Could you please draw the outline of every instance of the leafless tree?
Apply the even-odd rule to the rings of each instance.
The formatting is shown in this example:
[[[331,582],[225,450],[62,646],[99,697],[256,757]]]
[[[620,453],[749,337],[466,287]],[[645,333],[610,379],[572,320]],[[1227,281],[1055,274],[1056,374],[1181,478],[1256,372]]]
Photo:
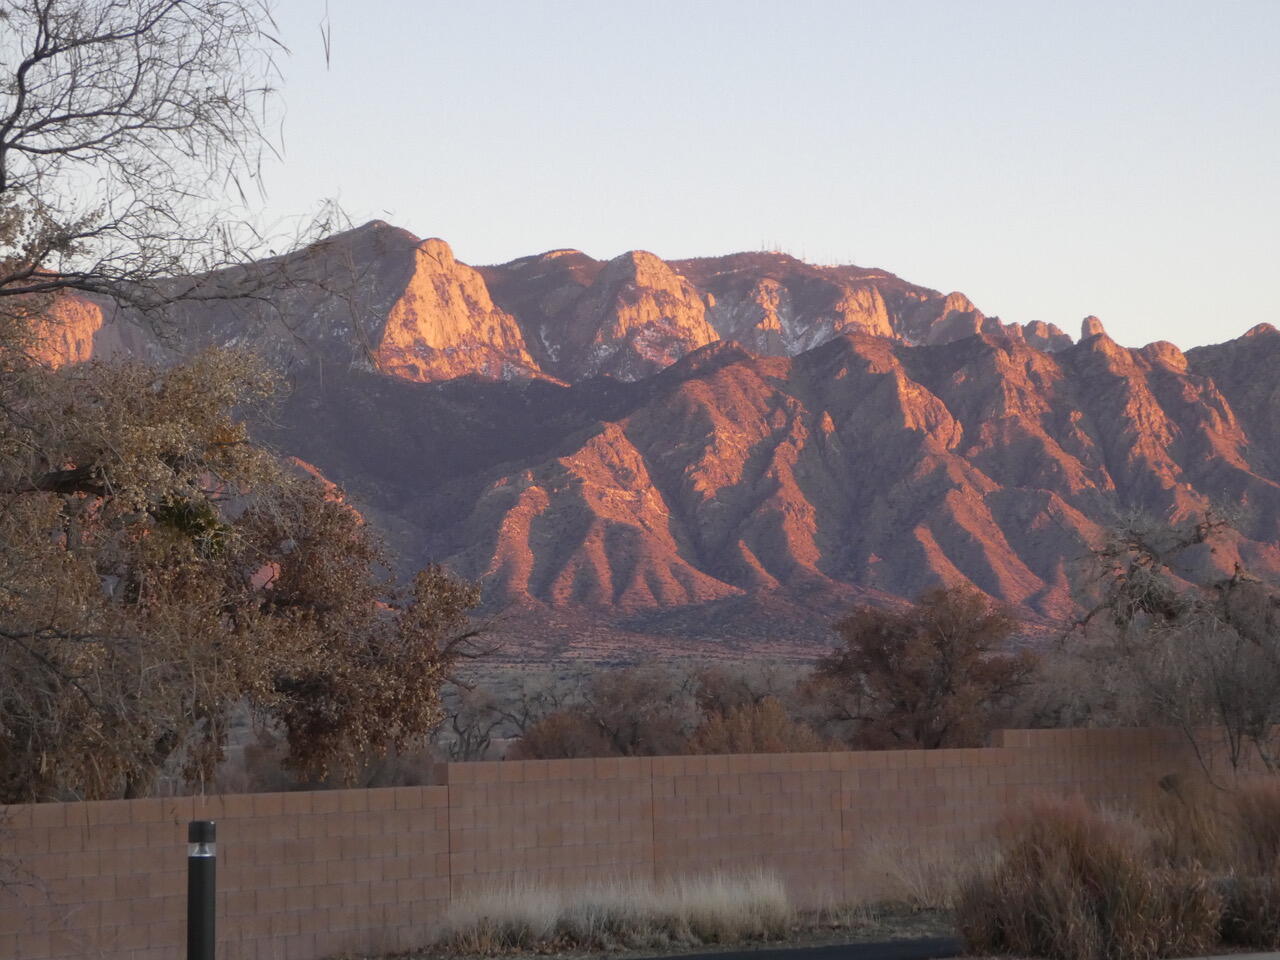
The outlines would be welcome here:
[[[274,110],[275,52],[281,49],[266,0],[7,0],[0,4],[0,275],[0,295],[15,296],[75,289],[146,302],[159,279],[199,274],[243,257],[247,234],[228,213],[228,198],[244,200],[258,182]]]
[[[516,682],[512,691],[496,702],[508,733],[513,736],[522,736],[535,724],[550,713],[581,702],[588,679],[580,670],[566,675],[555,675],[548,673],[521,676]]]
[[[438,738],[449,760],[457,762],[486,759],[494,739],[505,723],[504,715],[492,692],[488,688],[458,686],[448,692],[445,705],[445,721],[440,732],[444,735]]]
[[[1280,773],[1280,589],[1250,575],[1237,561],[1229,576],[1194,576],[1194,556],[1223,548],[1235,535],[1228,518],[1208,510],[1202,515],[1179,523],[1133,515],[1117,524],[1095,551],[1097,596],[1069,637],[1095,669],[1097,684],[1124,690],[1144,716],[1181,729],[1196,748],[1205,748],[1207,730],[1219,731],[1224,755],[1234,770],[1255,756],[1265,770]]]

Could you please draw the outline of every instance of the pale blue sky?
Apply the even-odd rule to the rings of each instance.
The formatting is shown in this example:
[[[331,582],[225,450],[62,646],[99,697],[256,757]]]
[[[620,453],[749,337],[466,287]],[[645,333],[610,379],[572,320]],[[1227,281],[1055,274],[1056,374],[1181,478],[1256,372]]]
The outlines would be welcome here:
[[[673,258],[777,247],[816,263],[848,262],[886,268],[916,283],[967,293],[983,310],[1007,320],[1056,322],[1076,336],[1082,316],[1097,313],[1117,340],[1133,345],[1166,338],[1184,347],[1235,337],[1259,321],[1280,322],[1274,288],[1280,257],[1280,1],[1199,3],[923,2],[513,0],[505,3],[423,0],[328,0],[333,52],[327,70],[319,35],[325,0],[279,0],[275,9],[285,43],[285,161],[266,173],[270,213],[299,214],[332,195],[359,221],[379,216],[423,236],[443,236],[463,261],[481,265],[567,245],[604,259],[636,247]]]

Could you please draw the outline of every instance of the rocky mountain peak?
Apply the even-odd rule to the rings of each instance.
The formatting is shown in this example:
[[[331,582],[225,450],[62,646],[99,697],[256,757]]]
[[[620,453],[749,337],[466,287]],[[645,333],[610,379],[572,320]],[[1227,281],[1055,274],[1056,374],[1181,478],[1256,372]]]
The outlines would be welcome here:
[[[1187,358],[1177,346],[1168,341],[1155,341],[1141,348],[1141,354],[1152,363],[1159,364],[1181,371],[1186,371],[1188,364]]]
[[[1022,328],[1024,340],[1030,345],[1040,350],[1053,351],[1064,349],[1072,345],[1071,337],[1055,325],[1036,320],[1029,323]]]
[[[484,578],[489,603],[523,611],[521,652],[580,652],[583,644],[614,643],[610,656],[759,642],[788,655],[823,648],[831,618],[860,601],[892,602],[939,583],[969,583],[1036,619],[1071,615],[1075,563],[1118,509],[1188,512],[1223,499],[1247,504],[1235,557],[1261,575],[1280,575],[1280,335],[1267,323],[1228,343],[1182,351],[1165,341],[1130,350],[1107,337],[1095,317],[1085,319],[1079,345],[1051,323],[1004,324],[962,295],[919,287],[877,268],[814,266],[776,253],[669,262],[640,250],[604,262],[567,248],[478,269],[457,260],[448,244],[375,222],[261,266],[259,277],[280,279],[270,310],[186,304],[171,317],[183,349],[244,343],[293,368],[295,385],[268,440],[344,486],[411,564],[439,558],[464,575]],[[118,354],[153,356],[159,342],[93,299],[65,297],[51,310],[46,344],[51,363]],[[230,290],[241,273],[215,278]]]
[[[648,251],[634,250],[623,253],[606,263],[604,275],[606,282],[617,282],[630,281],[638,284],[656,288],[666,288],[679,284],[680,278],[667,263]]]
[[[445,240],[433,237],[422,240],[418,246],[419,250],[439,263],[442,269],[447,269],[456,262],[452,248]]]
[[[1105,329],[1101,321],[1098,317],[1090,315],[1084,318],[1081,325],[1081,340],[1087,339],[1094,336],[1106,335]]]
[[[449,245],[436,237],[417,243],[412,269],[399,294],[389,307],[373,357],[379,369],[405,379],[425,381],[442,380],[474,373],[496,379],[537,375],[540,371],[524,341],[524,335],[513,316],[495,307],[481,274],[456,260]]]

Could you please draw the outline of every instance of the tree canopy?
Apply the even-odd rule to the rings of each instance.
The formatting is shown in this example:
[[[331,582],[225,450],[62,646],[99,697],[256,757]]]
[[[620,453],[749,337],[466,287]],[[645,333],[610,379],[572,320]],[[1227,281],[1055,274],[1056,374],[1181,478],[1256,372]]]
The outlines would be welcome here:
[[[851,728],[855,744],[873,748],[936,748],[980,745],[1003,704],[1030,679],[1036,660],[1028,651],[1010,652],[1005,647],[1018,625],[1011,616],[974,588],[954,587],[928,591],[914,604],[900,610],[863,606],[835,625],[841,644],[819,665],[818,676],[827,686],[827,701]]]
[[[164,773],[208,782],[222,754],[231,715],[246,705],[285,731],[288,764],[312,778],[426,736],[441,719],[439,688],[452,663],[466,652],[477,589],[432,566],[401,585],[376,535],[338,490],[254,441],[250,423],[267,409],[279,383],[252,354],[213,350],[166,367],[136,359],[54,367],[35,348],[52,299],[71,289],[153,310],[198,291],[201,272],[238,256],[227,198],[256,174],[274,67],[270,12],[255,0],[18,0],[0,3],[0,802],[141,795]]]

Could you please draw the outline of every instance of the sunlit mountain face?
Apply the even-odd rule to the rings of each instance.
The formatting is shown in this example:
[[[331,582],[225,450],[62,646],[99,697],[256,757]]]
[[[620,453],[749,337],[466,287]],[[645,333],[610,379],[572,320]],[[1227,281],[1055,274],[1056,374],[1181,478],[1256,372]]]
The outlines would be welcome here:
[[[716,651],[807,656],[828,643],[831,618],[857,602],[894,603],[939,583],[969,583],[1016,608],[1035,634],[1075,612],[1090,546],[1119,513],[1193,514],[1214,503],[1239,506],[1235,536],[1193,559],[1192,577],[1244,567],[1261,576],[1280,576],[1280,333],[1262,324],[1236,340],[1183,352],[1168,342],[1121,348],[1089,317],[1077,342],[1053,325],[1007,323],[985,315],[963,295],[919,287],[881,269],[815,266],[767,251],[671,262],[638,250],[605,262],[563,249],[483,268],[458,263],[447,244],[375,222],[292,255],[206,279],[215,288],[254,287],[255,297],[176,306],[161,329],[87,299],[65,298],[54,306],[44,355],[59,364],[129,354],[164,360],[213,344],[251,347],[287,371],[290,389],[265,437],[343,486],[409,565],[435,559],[485,583],[487,605],[512,657],[590,656],[617,659]]]

